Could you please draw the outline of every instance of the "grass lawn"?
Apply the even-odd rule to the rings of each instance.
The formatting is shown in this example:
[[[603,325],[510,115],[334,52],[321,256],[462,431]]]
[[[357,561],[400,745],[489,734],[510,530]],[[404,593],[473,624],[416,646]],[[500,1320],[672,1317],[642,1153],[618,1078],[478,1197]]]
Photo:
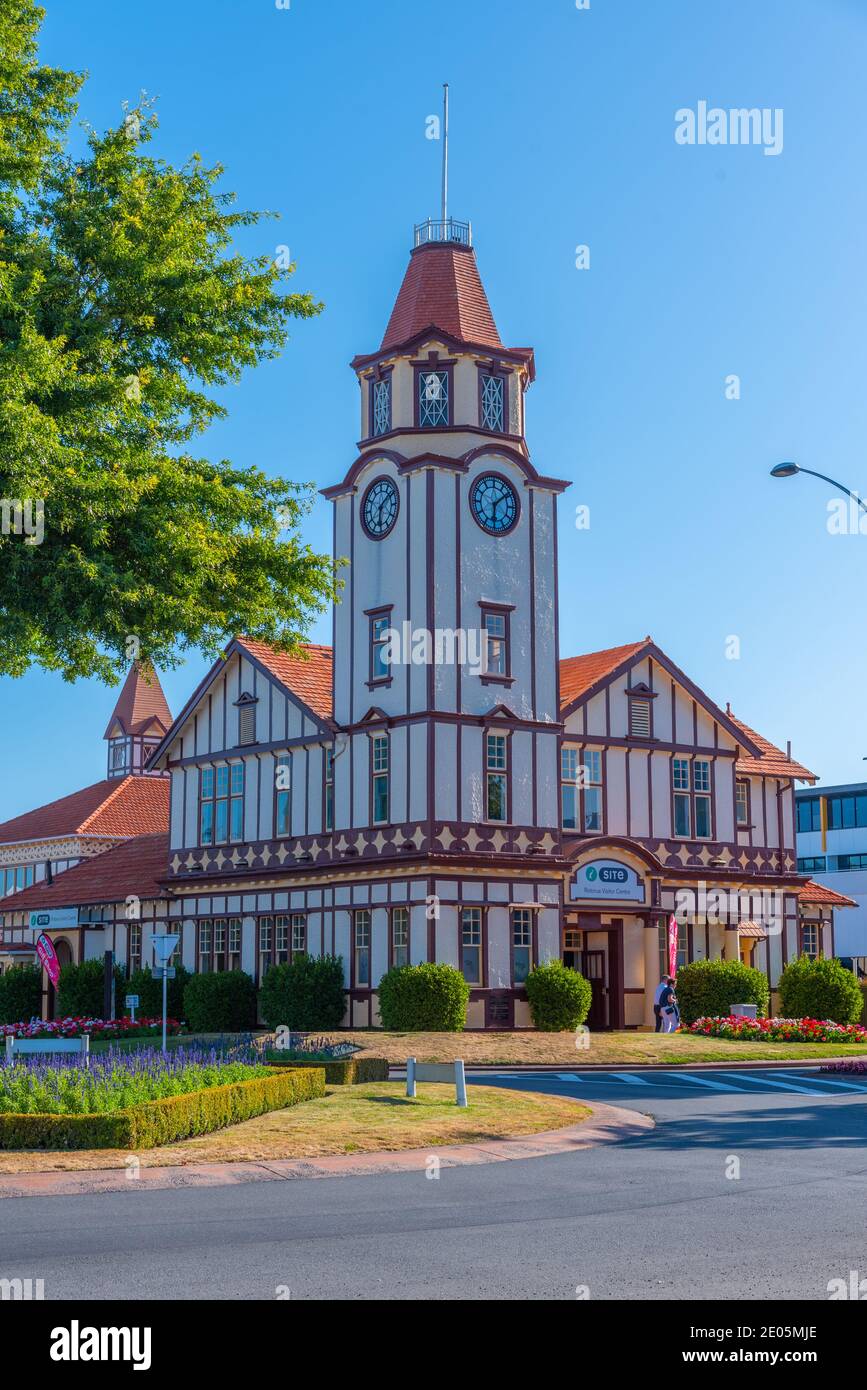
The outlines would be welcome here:
[[[848,1044],[772,1043],[703,1038],[686,1034],[657,1035],[647,1032],[618,1032],[589,1034],[589,1047],[577,1049],[574,1033],[501,1032],[450,1034],[426,1033],[405,1034],[368,1030],[328,1034],[334,1040],[353,1041],[364,1049],[359,1055],[379,1056],[399,1065],[412,1055],[421,1061],[450,1061],[462,1057],[466,1063],[583,1065],[590,1064],[625,1065],[658,1062],[665,1064],[770,1060],[783,1061],[794,1065],[827,1057],[865,1055],[865,1050]]]
[[[576,1124],[590,1116],[589,1108],[566,1098],[469,1085],[467,1109],[457,1108],[453,1086],[419,1084],[417,1099],[406,1099],[404,1083],[384,1082],[360,1086],[330,1088],[325,1097],[252,1119],[227,1129],[162,1148],[138,1151],[137,1157],[144,1166],[181,1166],[197,1163],[304,1158],[431,1147],[526,1135]],[[91,1169],[123,1166],[127,1151],[103,1150],[46,1153],[27,1151],[0,1153],[0,1175],[26,1172]]]
[[[129,1052],[143,1048],[154,1047],[159,1050],[162,1044],[161,1034],[153,1036],[119,1040],[91,1040],[90,1049],[91,1054],[104,1053],[113,1047],[116,1051]],[[250,1034],[198,1034],[167,1036],[167,1050],[173,1050],[179,1046],[195,1044],[206,1046],[220,1041],[227,1044],[240,1041],[242,1037]]]

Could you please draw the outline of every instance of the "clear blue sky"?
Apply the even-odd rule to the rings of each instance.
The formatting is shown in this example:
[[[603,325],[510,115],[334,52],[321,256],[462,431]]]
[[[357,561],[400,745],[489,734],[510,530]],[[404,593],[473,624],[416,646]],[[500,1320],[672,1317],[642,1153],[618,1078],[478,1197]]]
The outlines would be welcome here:
[[[830,784],[864,775],[867,536],[831,536],[825,527],[829,488],[808,478],[773,482],[770,464],[792,457],[867,493],[865,357],[865,71],[867,67],[867,4],[858,0],[730,0],[723,6],[684,0],[593,0],[587,12],[568,0],[439,0],[435,7],[398,0],[292,0],[288,12],[269,0],[45,0],[44,58],[89,73],[80,114],[98,127],[117,122],[142,89],[159,98],[158,153],[178,162],[194,150],[223,163],[242,204],[281,212],[246,238],[250,248],[288,244],[299,265],[295,283],[326,301],[321,319],[298,325],[286,353],[226,393],[231,417],[210,433],[201,449],[324,486],[340,479],[355,453],[358,392],[348,359],[377,346],[407,261],[413,222],[437,211],[440,146],[425,139],[425,118],[438,110],[444,79],[452,93],[451,211],[473,220],[479,265],[504,341],[536,347],[538,376],[528,399],[528,439],[538,469],[574,481],[561,503],[562,652],[565,656],[651,635],[699,685],[778,743],[791,737],[796,755]],[[116,694],[93,681],[74,686],[37,672],[0,683],[4,757],[0,820],[103,776],[102,733]],[[702,100],[713,106],[784,109],[784,148],[776,158],[755,147],[676,144],[674,112]],[[195,658],[163,681],[176,712],[205,669]],[[330,508],[320,498],[308,529],[314,547],[330,548]],[[591,507],[590,531],[572,525],[577,504]],[[578,243],[591,246],[590,271],[574,268]],[[741,377],[741,400],[725,399],[725,377]],[[726,638],[740,638],[740,660],[726,660]],[[324,621],[311,636],[331,639]]]

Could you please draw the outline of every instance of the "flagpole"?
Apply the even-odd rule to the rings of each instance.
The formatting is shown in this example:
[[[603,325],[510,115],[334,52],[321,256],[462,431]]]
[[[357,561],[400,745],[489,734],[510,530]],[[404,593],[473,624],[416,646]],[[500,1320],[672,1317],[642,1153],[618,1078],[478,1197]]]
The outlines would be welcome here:
[[[448,212],[448,129],[449,107],[449,86],[447,82],[443,86],[443,153],[442,176],[441,203],[442,234],[445,238]]]

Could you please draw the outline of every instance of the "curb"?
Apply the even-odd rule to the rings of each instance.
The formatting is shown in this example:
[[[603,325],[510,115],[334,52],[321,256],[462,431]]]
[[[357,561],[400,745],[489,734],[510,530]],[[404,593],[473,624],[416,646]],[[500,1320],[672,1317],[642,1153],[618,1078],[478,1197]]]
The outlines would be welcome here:
[[[464,1062],[467,1075],[477,1074],[555,1075],[568,1072],[585,1072],[604,1073],[670,1071],[683,1072],[724,1069],[729,1070],[800,1070],[815,1069],[850,1057],[867,1060],[867,1052],[856,1052],[805,1061],[759,1060],[677,1063],[647,1062],[595,1063],[575,1062],[528,1064],[502,1063],[504,1064]],[[406,1070],[403,1064],[390,1064],[390,1079],[405,1079]]]
[[[474,1144],[433,1146],[423,1149],[303,1159],[270,1160],[146,1168],[143,1162],[135,1179],[126,1167],[120,1168],[0,1175],[0,1198],[95,1194],[100,1192],[212,1187],[254,1182],[362,1176],[403,1172],[425,1172],[434,1156],[444,1169],[539,1158],[582,1150],[640,1136],[655,1126],[651,1117],[614,1106],[593,1103],[592,1116],[586,1123],[511,1139],[495,1139]]]

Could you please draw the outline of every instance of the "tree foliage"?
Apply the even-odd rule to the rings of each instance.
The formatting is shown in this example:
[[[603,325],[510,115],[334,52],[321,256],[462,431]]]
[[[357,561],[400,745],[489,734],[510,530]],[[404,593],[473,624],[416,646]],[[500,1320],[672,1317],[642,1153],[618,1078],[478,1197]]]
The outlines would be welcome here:
[[[280,354],[291,318],[311,318],[322,309],[309,293],[291,293],[285,286],[294,268],[269,251],[249,258],[234,248],[236,232],[257,225],[264,214],[237,210],[232,194],[221,191],[222,166],[206,167],[196,153],[180,168],[152,155],[157,116],[146,99],[105,133],[89,132],[84,153],[74,159],[66,147],[82,76],[39,65],[36,44],[42,13],[31,0],[0,1],[0,500],[44,501],[44,535],[0,534],[0,674],[19,675],[35,663],[73,679],[86,674],[113,680],[132,654],[169,666],[184,647],[196,646],[213,656],[236,631],[290,648],[334,595],[333,562],[301,542],[297,526],[312,502],[312,487],[269,476],[256,465],[197,457],[192,443],[227,411],[218,393],[247,369]]]

